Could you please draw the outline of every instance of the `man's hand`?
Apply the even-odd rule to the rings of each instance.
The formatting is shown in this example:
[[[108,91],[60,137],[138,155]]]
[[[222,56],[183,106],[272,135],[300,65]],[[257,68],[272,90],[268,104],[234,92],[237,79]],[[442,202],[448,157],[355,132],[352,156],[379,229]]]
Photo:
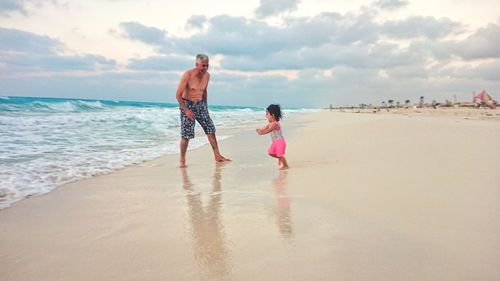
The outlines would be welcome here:
[[[183,112],[185,112],[185,114],[189,120],[194,120],[195,116],[193,112],[191,110],[187,109]]]

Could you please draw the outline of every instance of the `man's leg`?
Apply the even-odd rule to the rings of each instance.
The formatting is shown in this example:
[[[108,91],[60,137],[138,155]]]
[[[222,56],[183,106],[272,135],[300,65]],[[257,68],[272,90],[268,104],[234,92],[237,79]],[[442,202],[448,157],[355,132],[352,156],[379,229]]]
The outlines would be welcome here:
[[[208,106],[205,102],[197,105],[196,119],[203,129],[213,150],[214,156],[216,162],[222,162],[231,161],[220,154],[217,141],[215,134],[216,130],[212,120],[210,117],[208,110]]]
[[[210,144],[213,150],[214,156],[216,162],[220,162],[231,161],[220,154],[217,141],[215,134],[207,134],[207,137]]]
[[[180,112],[181,126],[181,134],[180,149],[180,153],[179,168],[186,168],[186,158],[185,160],[188,145],[190,139],[195,137],[194,136],[195,121],[188,118],[183,110],[179,108]],[[187,107],[191,110],[193,110],[191,102],[185,101]]]
[[[188,147],[189,139],[185,138],[181,138],[180,147],[180,155],[179,168],[185,168],[186,166],[186,162],[185,160],[187,148]]]

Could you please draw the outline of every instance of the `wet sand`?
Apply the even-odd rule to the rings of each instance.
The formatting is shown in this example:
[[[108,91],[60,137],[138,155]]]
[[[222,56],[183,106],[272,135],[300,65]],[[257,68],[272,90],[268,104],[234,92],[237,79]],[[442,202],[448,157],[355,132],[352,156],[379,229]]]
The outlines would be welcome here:
[[[459,116],[438,117],[324,112],[309,115],[303,120],[288,120],[284,123],[289,171],[278,171],[276,162],[265,154],[270,141],[268,136],[259,136],[250,128],[221,143],[221,151],[234,161],[224,165],[213,164],[210,148],[206,147],[188,152],[188,169],[177,169],[177,156],[169,156],[102,176],[66,185],[48,194],[24,200],[0,212],[0,277],[4,280],[263,280],[500,280],[500,122],[488,120],[469,120]]]

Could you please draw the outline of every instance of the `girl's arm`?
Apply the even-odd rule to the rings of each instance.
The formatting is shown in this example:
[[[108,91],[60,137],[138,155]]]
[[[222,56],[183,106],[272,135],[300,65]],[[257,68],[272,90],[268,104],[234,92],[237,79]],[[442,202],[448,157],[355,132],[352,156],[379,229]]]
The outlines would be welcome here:
[[[263,135],[268,133],[275,129],[277,124],[274,121],[273,123],[269,123],[268,125],[256,130],[259,135]]]

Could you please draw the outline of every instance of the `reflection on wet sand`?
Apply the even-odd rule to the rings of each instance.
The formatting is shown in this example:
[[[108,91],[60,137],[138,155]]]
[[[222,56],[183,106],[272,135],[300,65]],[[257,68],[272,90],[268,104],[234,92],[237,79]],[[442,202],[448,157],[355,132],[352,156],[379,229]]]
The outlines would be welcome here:
[[[290,213],[290,203],[291,199],[286,192],[286,177],[288,171],[284,170],[280,170],[277,178],[273,180],[273,185],[277,198],[275,213],[277,217],[277,222],[278,228],[282,236],[288,238],[292,235],[292,225]]]
[[[221,168],[223,164],[216,164],[213,179],[213,187],[208,204],[204,207],[202,202],[201,193],[197,192],[193,190],[194,185],[190,180],[186,168],[181,169],[183,178],[183,188],[186,192],[186,197],[188,205],[188,210],[191,226],[191,232],[194,252],[200,271],[206,278],[215,280],[228,279],[229,273],[229,267],[226,262],[228,258],[223,229],[223,225],[220,219],[221,195]]]

